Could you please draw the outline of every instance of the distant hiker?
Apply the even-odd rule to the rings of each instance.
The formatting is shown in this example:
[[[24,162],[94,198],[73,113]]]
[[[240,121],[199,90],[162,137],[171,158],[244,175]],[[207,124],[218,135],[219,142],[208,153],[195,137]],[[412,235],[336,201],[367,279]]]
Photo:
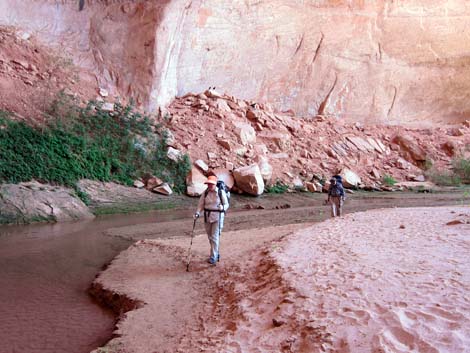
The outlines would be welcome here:
[[[195,219],[199,217],[202,212],[204,212],[204,222],[206,231],[210,244],[210,257],[207,261],[214,266],[220,259],[219,250],[219,244],[221,228],[223,227],[224,215],[225,211],[228,209],[229,205],[226,193],[217,187],[217,176],[211,174],[204,183],[207,184],[207,190],[201,195],[196,212],[194,216]]]
[[[328,192],[328,197],[327,202],[329,202],[331,206],[331,217],[341,216],[342,212],[342,208],[345,198],[345,194],[342,182],[338,181],[338,178],[332,177],[330,180],[330,186]]]

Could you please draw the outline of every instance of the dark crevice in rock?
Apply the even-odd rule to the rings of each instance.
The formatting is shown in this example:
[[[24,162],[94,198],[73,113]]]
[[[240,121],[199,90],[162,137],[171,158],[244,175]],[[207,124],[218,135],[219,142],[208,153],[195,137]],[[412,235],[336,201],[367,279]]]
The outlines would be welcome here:
[[[396,100],[397,94],[397,89],[396,87],[392,87],[394,88],[394,95],[392,100],[391,105],[387,113],[387,117],[389,117],[392,110],[394,106]]]
[[[323,115],[328,104],[329,99],[336,85],[337,81],[337,76],[335,73],[335,79],[333,84],[331,88],[325,98],[320,105],[318,111],[318,115]]]
[[[325,33],[321,32],[321,37],[316,49],[314,55],[310,64],[310,66],[314,64],[319,54],[323,40],[324,40],[324,34]]]
[[[297,46],[293,56],[295,56],[300,50],[302,46],[304,39],[304,34],[302,34],[301,38]]]

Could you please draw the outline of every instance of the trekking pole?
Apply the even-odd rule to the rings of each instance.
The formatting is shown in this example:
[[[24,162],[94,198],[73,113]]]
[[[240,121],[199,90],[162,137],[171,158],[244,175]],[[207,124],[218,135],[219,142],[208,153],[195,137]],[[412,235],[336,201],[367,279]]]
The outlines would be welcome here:
[[[195,218],[193,224],[191,235],[191,239],[190,246],[188,250],[187,263],[186,267],[186,271],[189,272],[189,267],[191,259],[191,250],[194,236],[194,232],[196,224],[197,218]]]
[[[218,240],[219,244],[217,258],[216,260],[217,262],[220,261],[220,255],[221,239],[221,227],[222,229],[221,220],[221,216],[222,212],[219,212],[219,222],[218,226],[219,230]]]

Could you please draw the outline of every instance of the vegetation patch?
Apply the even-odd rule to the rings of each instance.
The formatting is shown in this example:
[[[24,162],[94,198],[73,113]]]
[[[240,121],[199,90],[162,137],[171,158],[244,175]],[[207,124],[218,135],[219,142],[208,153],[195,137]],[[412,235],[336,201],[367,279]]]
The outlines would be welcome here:
[[[283,181],[277,180],[275,184],[266,186],[265,188],[265,192],[268,193],[276,194],[280,194],[285,193],[288,189],[290,187],[282,182]]]
[[[452,169],[456,176],[457,176],[461,179],[462,183],[470,184],[470,159],[465,159],[462,157],[458,158],[457,158],[452,161]]]
[[[392,186],[396,184],[397,181],[391,176],[387,174],[383,176],[383,180],[384,184],[389,185],[387,186]]]
[[[127,203],[117,204],[110,206],[101,206],[93,208],[93,214],[99,216],[97,215],[118,214],[125,214],[143,212],[159,210],[164,210],[175,209],[177,206],[177,204],[173,202],[166,202],[164,203],[138,203],[140,204],[132,203]]]
[[[136,112],[131,105],[125,106],[115,104],[114,111],[105,111],[98,102],[90,102],[85,108],[81,108],[67,96],[62,94],[54,102],[48,111],[50,123],[39,128],[30,126],[22,122],[10,120],[7,112],[0,112],[0,183],[17,183],[34,179],[43,182],[74,187],[77,181],[84,178],[93,180],[117,182],[126,185],[132,185],[133,181],[145,173],[153,174],[170,184],[175,192],[185,192],[185,178],[190,169],[190,159],[186,154],[176,162],[167,157],[167,137],[161,124],[151,124],[149,117]],[[85,203],[89,202],[87,195],[76,190],[77,194]]]
[[[451,171],[430,170],[432,171],[427,172],[426,175],[431,181],[437,185],[442,186],[456,186],[461,184],[461,180],[459,176],[456,175]]]
[[[442,186],[457,186],[463,184],[470,184],[470,159],[466,159],[462,157],[457,157],[452,160],[452,169],[449,171],[445,171],[432,168],[424,173],[428,178],[437,185]]]

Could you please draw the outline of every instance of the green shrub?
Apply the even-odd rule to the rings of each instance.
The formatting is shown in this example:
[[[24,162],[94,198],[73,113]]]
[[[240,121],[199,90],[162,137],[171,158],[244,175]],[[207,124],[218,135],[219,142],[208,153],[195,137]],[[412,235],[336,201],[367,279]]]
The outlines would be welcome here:
[[[433,163],[434,164],[432,160],[428,158],[426,158],[424,162],[423,168],[425,171],[429,170],[433,167]]]
[[[461,181],[460,177],[454,174],[453,172],[449,171],[443,171],[433,170],[426,173],[427,178],[428,178],[434,183],[437,185],[442,186],[455,186],[460,185]]]
[[[470,159],[465,159],[461,157],[462,158],[457,158],[452,161],[452,168],[454,173],[460,178],[463,183],[470,183]]]
[[[267,193],[281,194],[286,192],[288,189],[289,188],[288,185],[284,184],[282,181],[278,180],[274,185],[270,185],[266,186],[265,191]]]
[[[174,191],[183,192],[185,188],[185,178],[191,167],[187,154],[176,162],[166,157],[167,150],[166,137],[160,125],[152,128],[149,118],[134,111],[132,106],[115,105],[115,111],[109,112],[102,109],[100,103],[90,102],[84,109],[60,97],[54,103],[48,113],[52,117],[49,124],[40,129],[32,127],[22,122],[9,120],[7,112],[0,112],[0,182],[16,183],[33,179],[41,181],[69,186],[74,186],[78,180],[84,178],[103,181],[113,181],[129,185],[146,171],[172,184]],[[155,134],[152,129],[156,129]]]
[[[383,176],[383,181],[386,185],[391,186],[395,185],[397,181],[391,176],[387,174]]]

